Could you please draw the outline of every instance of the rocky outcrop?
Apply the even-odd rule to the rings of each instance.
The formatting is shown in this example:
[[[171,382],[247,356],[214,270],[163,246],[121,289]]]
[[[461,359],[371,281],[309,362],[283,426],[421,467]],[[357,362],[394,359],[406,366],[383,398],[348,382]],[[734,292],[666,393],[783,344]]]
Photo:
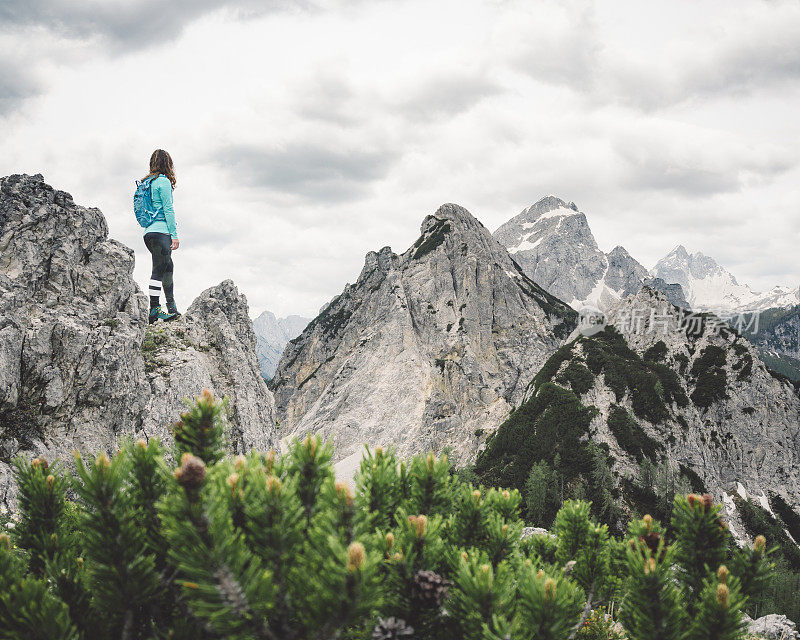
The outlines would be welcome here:
[[[310,319],[295,315],[278,318],[270,311],[265,311],[253,320],[253,327],[256,337],[256,352],[263,377],[268,381],[273,377],[282,353],[289,341],[297,337],[308,324]]]
[[[423,221],[420,238],[400,256],[387,247],[368,254],[360,277],[324,308],[299,337],[288,344],[271,384],[280,416],[282,435],[318,432],[334,440],[337,458],[360,459],[362,444],[395,445],[402,456],[449,447],[456,460],[467,460],[524,393],[527,372],[537,369],[576,325],[576,313],[530,280],[482,224],[463,208],[449,203]]]
[[[777,521],[783,506],[800,514],[800,389],[784,378],[775,375],[760,361],[757,349],[723,321],[709,314],[692,314],[671,305],[661,293],[646,288],[622,301],[608,312],[609,326],[600,332],[577,330],[538,372],[531,371],[532,380],[522,402],[478,458],[476,469],[483,481],[522,488],[532,466],[541,459],[553,466],[557,452],[561,469],[570,481],[592,490],[594,461],[587,443],[591,441],[607,453],[615,483],[628,498],[638,499],[630,487],[641,480],[641,464],[646,458],[669,469],[675,478],[684,477],[686,491],[710,492],[726,509],[726,519],[739,540],[751,535],[740,516],[740,501],[752,500],[752,508]],[[633,509],[644,508],[634,501]]]
[[[795,622],[791,620],[784,615],[774,614],[763,616],[754,620],[744,613],[744,620],[749,633],[765,640],[800,640],[800,633],[797,632]]]
[[[680,308],[690,310],[691,306],[686,298],[681,285],[677,283],[668,284],[663,278],[653,277],[645,279],[637,291],[630,291],[629,294],[636,293],[643,285],[662,293],[670,304]]]
[[[695,472],[718,500],[737,492],[740,484],[749,496],[765,497],[780,495],[796,509],[800,504],[800,392],[790,382],[774,375],[761,361],[758,349],[740,334],[712,315],[686,313],[670,304],[660,292],[644,289],[640,293],[625,300],[609,312],[609,320],[622,334],[633,351],[643,359],[673,371],[687,400],[684,407],[676,401],[668,403],[661,422],[637,418],[645,433],[662,442],[668,458]],[[600,409],[596,424],[607,423],[611,402],[602,400],[609,395],[598,382],[585,400]],[[618,402],[634,415],[631,397]]]
[[[230,279],[200,294],[179,321],[153,325],[146,328],[142,348],[150,393],[141,416],[141,430],[146,436],[158,435],[163,439],[167,434],[165,427],[173,422],[182,410],[184,398],[192,398],[206,388],[219,397],[227,397],[229,404],[229,442],[234,452],[245,452],[252,448],[266,450],[275,444],[275,419],[273,398],[261,376],[255,354],[255,337],[249,317],[247,301]]]
[[[681,296],[680,288],[663,281],[649,278],[647,270],[620,245],[607,254],[600,250],[588,224],[586,217],[572,201],[568,203],[552,195],[541,199],[501,226],[494,233],[494,237],[505,247],[529,277],[546,290],[578,310],[584,307],[591,307],[605,311],[626,296],[637,293],[645,283],[672,296]]]
[[[203,293],[192,305],[182,322],[147,330],[147,299],[133,280],[134,251],[108,237],[107,224],[100,210],[76,205],[69,194],[46,185],[42,176],[14,175],[0,179],[0,503],[12,500],[8,462],[17,454],[71,460],[70,451],[113,451],[122,436],[164,437],[180,410],[182,397],[196,395],[205,388],[230,397],[231,438],[234,449],[268,446],[274,439],[273,401],[260,375],[254,352],[255,339],[247,314],[247,303],[229,280]]]

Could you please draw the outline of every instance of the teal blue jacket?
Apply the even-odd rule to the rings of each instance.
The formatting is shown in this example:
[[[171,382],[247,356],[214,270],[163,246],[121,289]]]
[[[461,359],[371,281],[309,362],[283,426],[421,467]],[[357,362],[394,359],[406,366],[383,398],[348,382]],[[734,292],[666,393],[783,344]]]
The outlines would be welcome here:
[[[169,234],[172,239],[177,239],[177,229],[173,204],[172,186],[168,178],[161,174],[151,182],[151,196],[154,207],[158,213],[153,223],[144,229],[143,234],[153,232]]]

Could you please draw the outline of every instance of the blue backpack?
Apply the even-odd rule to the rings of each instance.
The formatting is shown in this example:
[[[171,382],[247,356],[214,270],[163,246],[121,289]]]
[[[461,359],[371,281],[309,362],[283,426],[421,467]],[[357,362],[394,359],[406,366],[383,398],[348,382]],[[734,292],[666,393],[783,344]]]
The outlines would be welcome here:
[[[151,192],[151,184],[154,178],[153,176],[140,181],[136,180],[136,188],[133,199],[134,214],[141,227],[145,228],[151,225],[155,221],[158,211],[156,211],[152,201]]]

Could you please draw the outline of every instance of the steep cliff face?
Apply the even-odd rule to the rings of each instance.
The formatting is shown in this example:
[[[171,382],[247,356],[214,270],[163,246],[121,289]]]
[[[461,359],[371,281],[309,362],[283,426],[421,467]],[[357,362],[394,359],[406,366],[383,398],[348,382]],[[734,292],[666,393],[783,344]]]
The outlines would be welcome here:
[[[521,398],[527,381],[520,377],[539,367],[576,325],[576,314],[529,279],[479,221],[463,208],[449,203],[423,221],[420,238],[400,256],[387,247],[368,254],[357,283],[347,286],[285,351],[271,386],[282,422],[281,435],[320,432],[334,440],[337,457],[358,456],[363,443],[397,446],[402,455],[451,447],[458,460],[470,458],[484,434],[499,424],[511,405]]]
[[[637,478],[642,459],[665,463],[692,480],[696,490],[710,491],[717,500],[725,500],[732,526],[737,526],[734,496],[754,496],[768,508],[777,497],[796,510],[800,507],[800,394],[796,385],[772,374],[760,360],[757,348],[712,315],[685,316],[660,293],[645,287],[638,295],[628,297],[608,313],[613,327],[591,336],[575,334],[536,374],[522,403],[479,458],[477,467],[480,474],[514,485],[523,484],[532,465],[546,448],[529,443],[555,441],[554,448],[562,447],[560,463],[569,455],[570,470],[590,482],[592,462],[579,452],[590,441],[602,446],[613,461],[612,472],[622,488]]]
[[[0,179],[0,503],[11,500],[8,463],[16,454],[35,455],[71,460],[71,450],[112,451],[122,436],[166,436],[181,407],[181,397],[195,395],[207,387],[219,395],[230,395],[231,439],[235,449],[272,443],[274,430],[273,401],[258,371],[254,350],[255,339],[247,314],[247,303],[230,281],[202,293],[180,323],[146,330],[147,299],[133,280],[134,251],[109,238],[106,221],[99,210],[76,205],[69,194],[46,185],[42,176],[14,175]]]
[[[183,409],[183,399],[195,397],[206,387],[220,397],[226,396],[229,400],[229,442],[234,452],[245,452],[252,448],[267,450],[275,444],[275,428],[274,401],[261,374],[255,354],[255,337],[249,317],[246,298],[240,294],[232,281],[228,280],[200,294],[179,321],[147,326],[141,351],[149,385],[146,405],[141,415],[141,430],[147,435],[167,436],[166,427],[172,423]]]
[[[684,408],[675,404],[661,422],[641,421],[644,428],[653,434],[667,435],[671,458],[695,470],[717,494],[734,492],[740,482],[750,495],[781,494],[795,506],[800,505],[800,394],[796,385],[772,374],[760,359],[758,349],[742,336],[711,315],[702,315],[702,323],[696,320],[697,316],[684,316],[682,331],[679,313],[658,293],[645,289],[638,295],[627,299],[611,312],[610,317],[623,332],[628,344],[640,356],[668,367],[675,372],[688,400]],[[630,319],[645,316],[638,328]],[[668,315],[675,319],[667,323],[662,319]]]

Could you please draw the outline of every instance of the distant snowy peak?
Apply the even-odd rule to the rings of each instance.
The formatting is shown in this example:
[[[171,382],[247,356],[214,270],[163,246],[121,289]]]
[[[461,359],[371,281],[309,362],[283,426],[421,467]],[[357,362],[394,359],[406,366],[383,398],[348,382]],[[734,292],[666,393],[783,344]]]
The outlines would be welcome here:
[[[691,307],[700,310],[723,311],[735,311],[758,310],[777,307],[790,307],[800,303],[800,288],[794,289],[789,287],[777,286],[764,293],[755,292],[748,286],[737,282],[736,278],[713,259],[699,252],[690,254],[683,245],[678,245],[655,265],[650,273],[655,277],[680,284]]]
[[[637,292],[648,275],[647,270],[622,247],[617,247],[608,254],[600,250],[588,224],[586,217],[575,204],[551,195],[543,198],[498,228],[493,235],[504,246],[527,275],[545,289],[577,309],[588,305],[605,310],[626,295]]]
[[[265,311],[253,321],[253,326],[256,337],[256,351],[263,378],[270,379],[274,374],[279,360],[288,342],[300,335],[311,320],[294,314],[283,318],[277,318],[271,311]]]

